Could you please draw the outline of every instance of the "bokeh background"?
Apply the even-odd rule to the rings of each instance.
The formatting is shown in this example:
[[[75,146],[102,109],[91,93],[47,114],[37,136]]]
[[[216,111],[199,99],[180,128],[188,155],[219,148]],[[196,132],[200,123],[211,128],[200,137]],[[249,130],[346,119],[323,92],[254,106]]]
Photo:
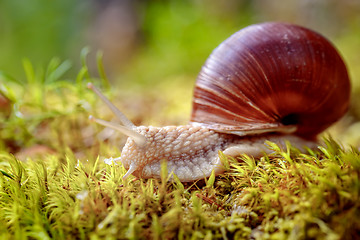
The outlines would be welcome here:
[[[44,69],[53,58],[65,63],[66,73],[61,77],[70,82],[75,81],[75,77],[81,66],[80,51],[89,50],[87,64],[92,75],[98,75],[96,57],[99,50],[103,53],[104,66],[111,85],[117,89],[117,98],[124,110],[134,122],[157,125],[186,123],[190,115],[192,88],[197,75],[203,63],[214,48],[234,32],[250,24],[267,21],[282,21],[299,24],[313,29],[328,37],[337,47],[343,56],[348,66],[353,84],[351,109],[342,124],[332,130],[339,140],[359,146],[360,124],[360,1],[354,0],[200,0],[147,1],[143,0],[26,0],[0,0],[0,72],[20,81],[25,78],[24,63],[31,62],[35,69]]]

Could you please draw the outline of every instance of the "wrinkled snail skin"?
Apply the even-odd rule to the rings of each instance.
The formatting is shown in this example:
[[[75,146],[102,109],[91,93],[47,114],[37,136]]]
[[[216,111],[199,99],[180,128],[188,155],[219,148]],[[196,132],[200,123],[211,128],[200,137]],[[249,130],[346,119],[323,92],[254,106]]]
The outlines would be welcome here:
[[[118,125],[98,119],[92,118],[96,122],[120,131],[129,137],[122,151],[120,159],[127,172],[124,177],[131,175],[143,178],[160,178],[162,160],[166,161],[168,172],[173,172],[183,182],[193,181],[210,176],[212,171],[218,174],[224,171],[219,155],[219,151],[234,157],[245,154],[255,157],[271,152],[265,145],[265,141],[273,141],[285,149],[287,140],[298,149],[315,148],[317,135],[343,116],[349,107],[350,83],[346,67],[340,55],[329,41],[314,31],[295,25],[280,23],[265,23],[249,26],[239,31],[219,45],[208,58],[199,74],[194,89],[193,108],[189,125],[160,127],[135,126],[91,84],[88,85],[111,109],[123,125]]]
[[[286,141],[291,142],[293,146],[301,149],[305,146],[313,148],[318,145],[314,142],[305,140],[299,137],[290,135],[286,136],[275,134],[269,134],[261,136],[248,136],[242,137],[234,135],[219,133],[204,127],[188,125],[182,126],[151,127],[140,126],[136,128],[136,131],[148,139],[147,143],[143,146],[139,146],[129,137],[121,153],[121,161],[126,170],[130,170],[133,175],[142,178],[160,178],[162,160],[167,161],[167,169],[169,173],[173,173],[183,182],[187,182],[202,179],[211,175],[213,170],[217,175],[225,171],[219,157],[219,151],[221,151],[226,155],[234,157],[245,154],[255,157],[259,157],[265,153],[271,153],[264,143],[268,141],[274,142],[280,146],[285,148]]]

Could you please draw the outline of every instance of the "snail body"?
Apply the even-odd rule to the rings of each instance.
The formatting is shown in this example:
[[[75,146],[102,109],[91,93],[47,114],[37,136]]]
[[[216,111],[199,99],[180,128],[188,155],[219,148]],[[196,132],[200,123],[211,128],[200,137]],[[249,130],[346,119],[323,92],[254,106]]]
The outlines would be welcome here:
[[[137,127],[136,131],[148,139],[147,143],[143,146],[139,146],[129,137],[122,151],[120,160],[129,173],[142,178],[160,178],[161,168],[161,160],[167,160],[167,171],[178,176],[181,181],[186,182],[202,179],[209,176],[213,170],[216,175],[224,172],[219,155],[219,150],[226,155],[234,157],[245,154],[255,157],[258,157],[265,153],[270,153],[270,150],[264,145],[265,141],[275,142],[281,146],[285,147],[285,141],[289,141],[296,147],[301,148],[305,146],[313,148],[317,145],[314,142],[305,140],[299,137],[292,135],[285,137],[280,134],[272,134],[256,136],[247,136],[243,137],[229,134],[220,133],[205,127],[189,125],[184,125],[180,126],[154,127],[141,126]]]
[[[312,148],[316,146],[316,136],[325,129],[344,115],[349,106],[350,82],[345,64],[336,50],[324,37],[308,29],[295,25],[280,23],[264,23],[247,27],[234,34],[213,51],[201,70],[195,85],[191,119],[189,125],[160,127],[135,126],[91,84],[88,85],[102,98],[124,125],[118,125],[93,118],[96,122],[123,132],[129,136],[119,159],[128,171],[124,177],[132,174],[142,178],[160,177],[162,160],[167,162],[168,171],[176,174],[181,181],[192,181],[209,176],[213,170],[216,175],[224,171],[218,154],[221,150],[225,155],[235,156],[246,154],[257,157],[269,151],[264,144],[267,139],[283,146],[287,140],[300,149],[305,146]]]

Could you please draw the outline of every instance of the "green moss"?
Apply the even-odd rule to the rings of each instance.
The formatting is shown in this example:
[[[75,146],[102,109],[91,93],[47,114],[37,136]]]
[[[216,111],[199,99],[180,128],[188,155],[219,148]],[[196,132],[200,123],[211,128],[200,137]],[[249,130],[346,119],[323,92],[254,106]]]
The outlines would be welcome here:
[[[98,159],[80,162],[73,156],[66,157],[66,162],[61,163],[58,158],[51,156],[33,161],[21,162],[11,155],[2,154],[0,181],[1,185],[0,198],[1,207],[0,220],[3,226],[0,231],[2,236],[21,238],[78,238],[105,238],[114,239],[129,238],[136,239],[140,238],[167,239],[171,238],[190,239],[253,238],[270,239],[349,239],[356,236],[360,228],[359,194],[360,190],[360,152],[353,150],[345,151],[329,146],[321,149],[327,154],[319,153],[312,155],[289,151],[285,152],[278,151],[271,155],[255,160],[247,156],[241,157],[239,162],[228,158],[230,168],[226,173],[206,182],[202,181],[192,184],[185,184],[163,180],[121,179],[125,172],[121,165],[108,165]]]
[[[41,85],[30,107],[27,102],[33,97],[26,94],[26,89],[35,83],[26,82],[22,85],[9,80],[5,87],[13,92],[8,94],[14,105],[13,112],[0,122],[1,136],[8,136],[0,140],[0,238],[11,239],[200,239],[355,239],[360,231],[360,152],[354,148],[343,150],[341,146],[330,138],[325,139],[325,146],[307,153],[302,153],[288,145],[287,149],[281,149],[273,143],[267,143],[274,153],[257,159],[247,156],[234,159],[221,156],[227,169],[226,173],[192,183],[181,183],[176,177],[170,182],[164,165],[162,179],[137,179],[132,176],[123,181],[125,169],[119,164],[106,164],[101,156],[119,156],[119,151],[112,143],[111,136],[103,140],[95,138],[96,127],[86,120],[88,108],[95,112],[95,97],[85,91],[85,84],[89,79],[86,66],[79,72],[75,85],[63,80],[59,77],[64,64],[55,62],[41,82],[28,61],[26,65],[29,78]],[[42,146],[41,151],[35,154],[28,150],[34,146]],[[10,134],[9,128],[15,130],[19,135]],[[44,98],[49,99],[53,104],[40,100]],[[46,76],[53,76],[50,82]]]

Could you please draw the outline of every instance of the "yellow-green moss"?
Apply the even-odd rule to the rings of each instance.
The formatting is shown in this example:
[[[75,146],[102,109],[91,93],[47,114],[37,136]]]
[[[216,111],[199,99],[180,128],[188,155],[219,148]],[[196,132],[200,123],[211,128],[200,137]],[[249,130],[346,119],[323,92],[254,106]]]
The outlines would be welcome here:
[[[281,149],[273,143],[268,143],[275,153],[258,159],[246,156],[235,159],[222,158],[227,169],[226,173],[193,183],[181,183],[176,179],[172,182],[167,181],[167,175],[163,174],[161,179],[142,180],[131,177],[123,181],[125,170],[120,164],[105,164],[103,157],[119,156],[119,150],[114,144],[114,136],[103,134],[101,139],[95,136],[100,128],[91,125],[86,119],[89,111],[95,112],[95,97],[85,90],[85,84],[90,78],[85,64],[74,82],[61,80],[63,64],[56,61],[51,63],[47,73],[38,75],[29,62],[24,62],[28,79],[22,83],[1,74],[0,78],[8,80],[3,86],[13,105],[11,114],[0,119],[0,127],[0,239],[7,239],[290,239],[356,239],[360,230],[360,152],[354,148],[345,151],[331,137],[325,140],[326,146],[304,154],[288,145],[288,149]],[[31,96],[27,91],[36,85],[41,87]],[[103,79],[103,85],[108,85],[107,81]],[[103,73],[100,60],[99,70]]]

